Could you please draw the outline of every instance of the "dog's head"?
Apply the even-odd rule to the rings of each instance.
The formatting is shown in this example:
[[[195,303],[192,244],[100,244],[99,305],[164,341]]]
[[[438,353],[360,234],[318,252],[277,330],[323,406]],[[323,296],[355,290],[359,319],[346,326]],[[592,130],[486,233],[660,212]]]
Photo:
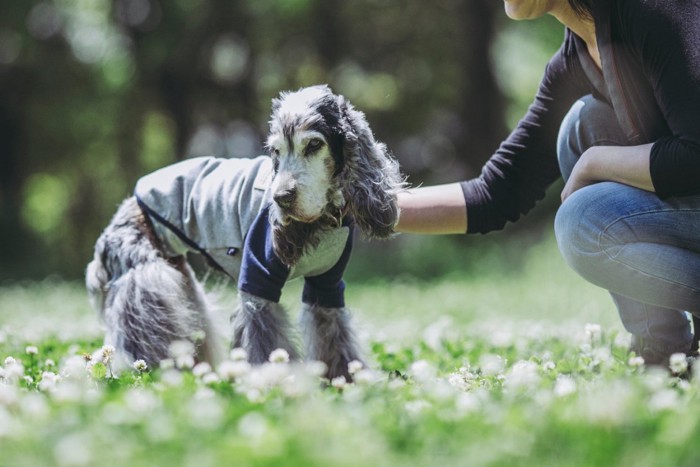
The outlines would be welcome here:
[[[301,89],[295,92],[284,92],[274,99],[267,146],[274,165],[273,194],[274,203],[273,220],[282,225],[293,223],[311,224],[335,221],[346,214],[350,214],[366,237],[385,238],[390,236],[398,218],[396,195],[405,185],[397,163],[388,153],[385,146],[375,140],[363,113],[358,111],[342,96],[333,94],[329,87],[321,85]]]

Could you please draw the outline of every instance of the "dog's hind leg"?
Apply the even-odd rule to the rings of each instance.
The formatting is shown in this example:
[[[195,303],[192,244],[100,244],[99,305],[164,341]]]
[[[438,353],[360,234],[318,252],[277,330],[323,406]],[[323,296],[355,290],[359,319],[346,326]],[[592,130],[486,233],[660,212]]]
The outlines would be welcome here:
[[[91,299],[104,321],[106,328],[105,343],[116,346],[118,359],[123,364],[129,364],[138,359],[144,359],[152,368],[169,355],[170,343],[179,340],[192,340],[202,328],[193,303],[187,292],[187,278],[165,258],[159,249],[148,222],[133,198],[129,198],[122,204],[109,225],[97,241],[95,255],[86,272],[86,283]]]
[[[327,377],[331,379],[343,375],[347,381],[353,381],[348,369],[348,363],[355,360],[362,361],[354,333],[351,326],[349,313],[346,308],[328,308],[317,305],[303,303],[300,325],[306,347],[306,359],[321,361],[327,365]]]
[[[246,350],[250,363],[259,364],[268,361],[271,352],[279,348],[286,350],[292,360],[298,359],[298,354],[292,337],[291,326],[287,313],[280,304],[243,292],[239,292],[239,303],[237,309],[232,318],[233,339],[232,347],[241,347]]]
[[[192,305],[192,310],[197,321],[197,328],[201,329],[203,335],[197,339],[196,346],[196,360],[201,361],[207,361],[213,365],[219,362],[222,353],[221,344],[223,340],[221,334],[216,327],[211,304],[202,284],[197,279],[194,272],[183,256],[180,256],[173,262],[176,268],[182,273],[185,278],[185,291],[189,300]]]

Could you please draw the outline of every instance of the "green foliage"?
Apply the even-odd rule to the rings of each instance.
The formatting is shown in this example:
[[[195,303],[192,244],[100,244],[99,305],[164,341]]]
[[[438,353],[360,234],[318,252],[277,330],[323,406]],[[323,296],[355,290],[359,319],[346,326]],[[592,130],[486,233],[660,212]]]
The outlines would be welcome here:
[[[282,90],[326,82],[366,112],[377,137],[388,144],[415,185],[456,181],[478,173],[479,166],[505,134],[502,91],[495,87],[484,90],[497,76],[509,105],[510,122],[523,113],[533,94],[546,61],[561,38],[562,26],[545,20],[528,26],[499,20],[502,7],[490,0],[424,2],[315,0],[196,1],[122,0],[48,0],[40,2],[2,2],[0,8],[0,145],[3,155],[0,171],[0,281],[56,276],[79,278],[91,255],[92,244],[120,201],[132,192],[136,178],[161,166],[192,155],[247,157],[261,153],[271,98]],[[482,128],[474,127],[480,120],[489,122]],[[494,50],[490,61],[485,50]]]
[[[700,461],[694,441],[700,434],[700,378],[680,379],[661,369],[644,369],[627,351],[628,340],[605,293],[578,280],[558,259],[552,238],[531,249],[518,271],[502,276],[498,267],[483,266],[483,277],[454,275],[427,282],[401,280],[376,284],[351,284],[348,291],[370,366],[355,373],[355,383],[322,382],[314,365],[277,363],[251,368],[235,354],[215,369],[201,365],[190,368],[184,359],[164,362],[159,368],[125,369],[118,373],[109,348],[102,348],[95,317],[88,311],[81,286],[49,282],[1,289],[0,299],[0,465],[267,465],[417,465],[530,466],[659,465],[692,466]],[[292,283],[282,297],[289,308],[295,308],[300,284]]]

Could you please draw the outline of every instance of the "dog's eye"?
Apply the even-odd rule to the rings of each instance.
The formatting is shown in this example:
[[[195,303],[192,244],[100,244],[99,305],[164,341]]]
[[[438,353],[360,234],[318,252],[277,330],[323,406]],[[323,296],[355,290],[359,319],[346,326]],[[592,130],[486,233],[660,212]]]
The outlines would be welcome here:
[[[305,154],[308,155],[312,154],[316,152],[323,147],[324,143],[321,139],[315,138],[309,141],[305,149]]]
[[[280,154],[280,150],[277,148],[271,148],[271,154],[275,156],[279,156]]]

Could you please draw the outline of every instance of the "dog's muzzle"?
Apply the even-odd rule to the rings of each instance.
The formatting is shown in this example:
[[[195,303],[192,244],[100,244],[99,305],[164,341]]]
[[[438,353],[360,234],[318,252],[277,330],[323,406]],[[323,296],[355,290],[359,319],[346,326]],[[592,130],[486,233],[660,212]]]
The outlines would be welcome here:
[[[290,210],[293,206],[297,198],[297,190],[293,188],[277,191],[273,196],[275,203],[282,209],[286,211]]]

